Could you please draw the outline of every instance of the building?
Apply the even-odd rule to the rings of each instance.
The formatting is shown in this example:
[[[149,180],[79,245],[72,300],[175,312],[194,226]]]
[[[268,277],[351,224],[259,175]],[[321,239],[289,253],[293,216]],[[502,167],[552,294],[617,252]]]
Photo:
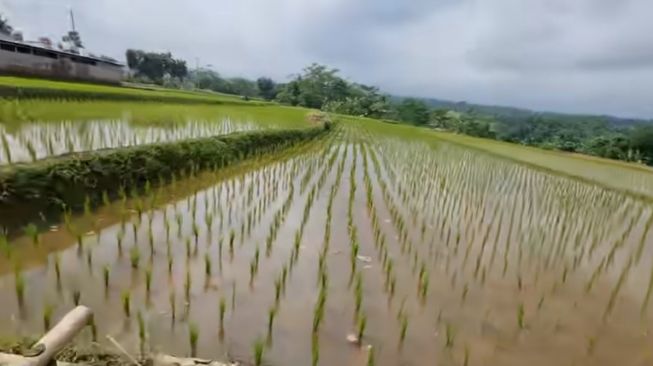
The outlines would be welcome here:
[[[0,37],[0,74],[35,76],[58,79],[65,79],[106,83],[120,83],[124,73],[124,65],[114,60],[102,57],[88,56],[38,45],[29,44],[4,37]]]
[[[64,79],[115,84],[119,84],[124,75],[124,65],[117,61],[108,57],[86,54],[79,32],[75,28],[74,15],[71,9],[70,15],[72,30],[62,37],[62,41],[55,47],[50,39],[43,37],[36,42],[24,41],[21,31],[16,31],[5,23],[0,32],[0,74],[36,76],[57,79]]]

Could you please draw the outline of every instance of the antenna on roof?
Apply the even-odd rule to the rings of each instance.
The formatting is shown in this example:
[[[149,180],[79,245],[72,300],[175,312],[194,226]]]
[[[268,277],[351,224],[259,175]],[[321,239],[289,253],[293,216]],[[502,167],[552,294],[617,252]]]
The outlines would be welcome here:
[[[74,14],[72,7],[70,9],[70,15],[72,30],[73,32],[76,31],[75,27],[75,23]]]

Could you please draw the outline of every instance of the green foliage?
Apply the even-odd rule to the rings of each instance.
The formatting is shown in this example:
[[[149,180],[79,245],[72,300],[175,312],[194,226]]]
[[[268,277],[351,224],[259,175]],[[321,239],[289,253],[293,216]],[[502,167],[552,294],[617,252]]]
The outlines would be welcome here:
[[[429,122],[429,110],[425,103],[417,99],[412,98],[408,98],[399,103],[396,107],[396,119],[401,121],[410,123],[418,125],[423,125]]]
[[[186,65],[186,61],[179,59],[174,59],[171,53],[162,53],[146,52],[141,50],[127,49],[126,54],[127,64],[130,69],[134,70],[137,76],[145,76],[151,81],[159,84],[163,84],[163,78],[167,75],[174,78],[183,79],[189,73]]]
[[[9,218],[4,224],[10,227],[23,224],[39,217],[41,213],[58,215],[63,204],[74,210],[81,210],[87,194],[93,203],[100,203],[102,192],[107,191],[109,195],[117,194],[119,187],[143,187],[147,181],[156,181],[160,176],[169,177],[180,171],[188,171],[197,167],[204,168],[222,167],[259,154],[286,147],[304,141],[316,138],[328,131],[324,126],[305,129],[258,131],[164,143],[73,154],[60,158],[45,159],[33,164],[13,165],[0,170],[0,184],[3,188],[5,195],[0,206],[0,216]]]
[[[256,80],[259,95],[266,100],[271,100],[275,98],[277,93],[277,88],[276,84],[271,78],[262,77]]]

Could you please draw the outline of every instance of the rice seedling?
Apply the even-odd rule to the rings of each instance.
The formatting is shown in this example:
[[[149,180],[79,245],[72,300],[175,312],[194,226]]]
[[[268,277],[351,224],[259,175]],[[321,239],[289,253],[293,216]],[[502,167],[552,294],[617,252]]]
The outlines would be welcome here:
[[[519,329],[524,329],[525,327],[525,312],[523,303],[521,303],[518,305],[517,314],[517,321]]]
[[[187,303],[190,303],[191,294],[192,280],[190,269],[187,266],[184,284],[184,290],[185,298]]]
[[[445,347],[447,348],[451,348],[454,346],[455,338],[455,331],[452,324],[448,322],[445,326]]]
[[[172,288],[169,294],[169,301],[171,317],[173,323],[175,322],[176,318],[176,293],[174,289],[175,288]]]
[[[14,269],[14,275],[15,289],[16,297],[18,304],[22,307],[24,303],[25,295],[25,289],[26,285],[24,276],[20,265],[16,265]]]
[[[265,344],[264,343],[261,339],[257,339],[254,343],[253,345],[254,365],[257,366],[261,366],[263,362],[263,357],[265,348]]]
[[[362,344],[363,337],[366,329],[367,321],[367,316],[364,314],[360,315],[358,321],[357,332],[358,340],[359,344]]]
[[[311,365],[313,366],[317,366],[319,361],[320,355],[319,336],[318,338],[317,334],[313,334],[312,336],[311,349],[311,354],[312,360]]]
[[[44,331],[46,332],[50,329],[51,325],[52,316],[54,311],[54,305],[50,304],[51,303],[46,302],[43,308],[43,321]]]
[[[38,246],[40,243],[40,239],[37,226],[35,224],[31,223],[26,226],[25,225],[24,231],[25,235],[29,237],[31,241],[34,246]]]
[[[199,329],[196,323],[190,323],[189,326],[189,340],[191,351],[191,357],[196,357],[197,353],[197,344],[199,337]]]
[[[232,293],[231,300],[231,308],[232,312],[235,311],[236,305],[236,283],[235,280],[232,284],[232,288],[231,295]]]
[[[408,326],[408,316],[404,313],[400,320],[401,321],[400,328],[399,343],[400,347],[403,346],[407,332]]]
[[[272,305],[268,310],[268,328],[267,338],[270,343],[272,339],[272,334],[274,322],[275,319],[278,311],[278,309],[276,305]]]
[[[0,231],[0,250],[4,255],[6,259],[11,259],[12,250],[12,246],[9,243],[5,234],[3,234],[5,233]]]
[[[135,270],[138,269],[141,255],[139,247],[135,244],[130,250],[130,258],[131,268]]]
[[[144,357],[145,353],[146,335],[146,328],[145,321],[143,315],[141,311],[138,311],[137,314],[138,333],[139,337],[139,346],[141,357]]]
[[[220,333],[224,335],[224,318],[226,311],[226,301],[224,297],[221,297],[219,303],[219,319]]]
[[[131,294],[128,288],[121,293],[122,306],[125,317],[128,318],[131,316]]]
[[[97,325],[95,322],[95,316],[91,316],[91,321],[90,319],[89,325],[91,329],[91,340],[96,343],[97,343]]]
[[[73,302],[75,306],[78,306],[80,303],[81,298],[81,294],[80,290],[76,289],[72,291],[72,294]]]
[[[105,292],[108,291],[110,282],[110,269],[109,265],[105,265],[104,267],[103,265],[103,280],[104,284]]]
[[[146,267],[145,276],[146,296],[149,296],[151,291],[152,279],[152,269],[151,265],[150,265]]]

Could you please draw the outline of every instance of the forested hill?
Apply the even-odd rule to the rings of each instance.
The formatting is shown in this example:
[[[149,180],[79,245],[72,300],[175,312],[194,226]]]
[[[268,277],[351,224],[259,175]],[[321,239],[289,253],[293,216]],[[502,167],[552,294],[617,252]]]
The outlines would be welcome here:
[[[431,108],[453,110],[458,112],[476,114],[494,117],[496,119],[508,122],[512,120],[519,121],[530,118],[535,117],[553,118],[571,121],[586,120],[593,120],[599,122],[606,122],[613,127],[627,127],[645,123],[653,123],[653,119],[651,120],[619,117],[607,115],[598,115],[576,114],[542,111],[536,111],[528,109],[504,106],[488,105],[470,103],[463,101],[458,102],[431,98],[418,98]],[[391,96],[391,100],[398,102],[410,98],[398,96]]]

